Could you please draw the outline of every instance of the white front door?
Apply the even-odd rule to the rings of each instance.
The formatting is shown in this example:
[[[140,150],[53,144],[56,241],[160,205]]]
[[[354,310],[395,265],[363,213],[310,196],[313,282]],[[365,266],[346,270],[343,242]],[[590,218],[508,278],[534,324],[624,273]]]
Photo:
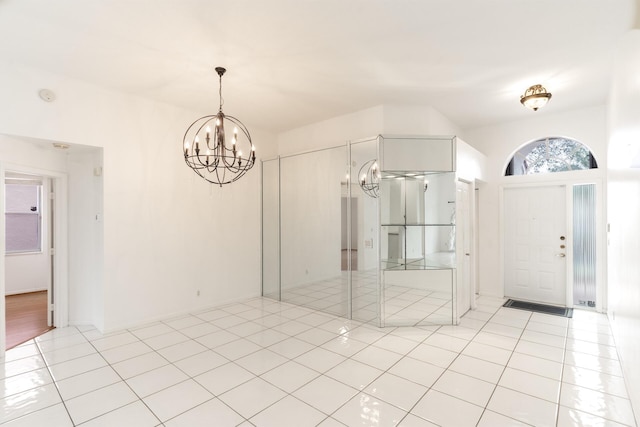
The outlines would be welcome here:
[[[522,300],[561,305],[566,305],[566,253],[568,253],[566,205],[566,186],[545,186],[543,187],[509,188],[504,190],[504,215],[505,297]]]

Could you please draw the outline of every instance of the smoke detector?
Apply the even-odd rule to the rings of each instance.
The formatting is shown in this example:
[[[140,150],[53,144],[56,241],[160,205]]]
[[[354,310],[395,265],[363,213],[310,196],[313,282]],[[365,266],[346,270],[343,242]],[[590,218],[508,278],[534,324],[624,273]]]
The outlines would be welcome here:
[[[56,96],[54,92],[48,89],[40,89],[39,94],[40,98],[46,102],[53,102],[56,98]]]

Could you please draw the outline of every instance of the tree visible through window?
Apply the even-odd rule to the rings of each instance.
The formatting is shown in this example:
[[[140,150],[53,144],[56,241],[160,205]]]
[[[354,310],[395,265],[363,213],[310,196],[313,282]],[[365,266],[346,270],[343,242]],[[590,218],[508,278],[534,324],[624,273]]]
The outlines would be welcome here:
[[[581,143],[571,139],[558,137],[538,139],[526,145],[517,151],[509,163],[505,172],[505,176],[514,175],[523,175],[569,171],[590,169],[597,168],[597,164],[593,155],[588,148]]]

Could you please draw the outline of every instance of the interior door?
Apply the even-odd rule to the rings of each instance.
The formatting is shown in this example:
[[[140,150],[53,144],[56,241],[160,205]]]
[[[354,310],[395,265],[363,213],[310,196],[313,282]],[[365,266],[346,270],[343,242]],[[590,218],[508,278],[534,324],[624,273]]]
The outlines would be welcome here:
[[[458,181],[456,191],[456,242],[457,272],[457,315],[458,319],[466,313],[471,307],[471,258],[472,232],[471,223],[472,219],[470,206],[471,184],[463,181]]]
[[[566,256],[568,244],[567,238],[566,195],[566,186],[544,186],[542,187],[508,188],[504,190],[504,250],[505,296],[510,298],[559,305],[566,305]]]

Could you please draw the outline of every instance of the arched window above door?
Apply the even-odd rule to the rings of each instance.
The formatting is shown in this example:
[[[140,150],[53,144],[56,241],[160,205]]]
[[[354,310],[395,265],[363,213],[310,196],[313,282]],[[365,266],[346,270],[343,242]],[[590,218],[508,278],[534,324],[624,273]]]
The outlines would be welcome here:
[[[505,171],[505,176],[516,175],[525,175],[560,172],[577,170],[594,169],[598,167],[595,158],[589,149],[583,144],[578,141],[572,139],[560,137],[548,137],[536,140],[522,147],[514,154]]]

